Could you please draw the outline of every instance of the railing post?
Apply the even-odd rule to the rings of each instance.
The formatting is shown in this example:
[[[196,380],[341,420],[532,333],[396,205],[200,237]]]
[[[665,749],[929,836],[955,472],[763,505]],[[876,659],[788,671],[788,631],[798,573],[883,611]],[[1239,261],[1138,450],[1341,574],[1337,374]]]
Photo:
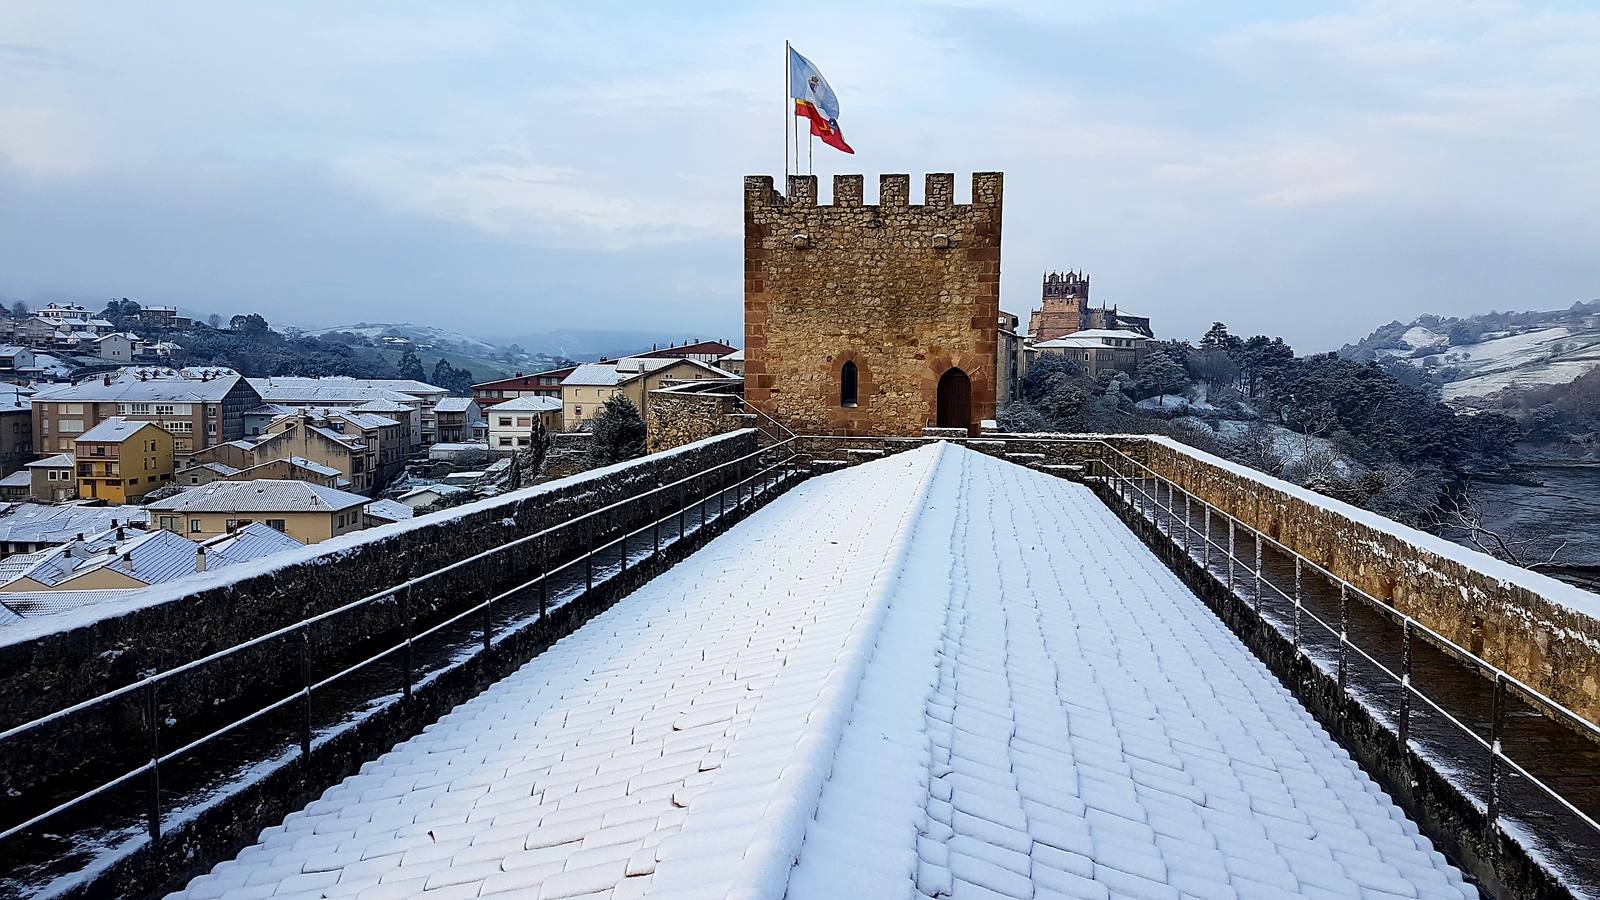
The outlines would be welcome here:
[[[660,530],[661,517],[660,512],[661,502],[661,492],[659,488],[651,492],[651,509],[653,545],[652,554],[653,558],[659,556],[661,547]]]
[[[1337,671],[1337,682],[1342,693],[1345,689],[1347,682],[1348,628],[1348,584],[1341,580],[1340,585],[1339,606],[1340,626]]]
[[[1203,525],[1204,531],[1202,549],[1202,566],[1208,573],[1211,551],[1211,506],[1207,503],[1203,509]]]
[[[1263,592],[1262,559],[1262,534],[1255,530],[1253,540],[1254,548],[1255,612],[1260,613],[1262,605]]]
[[[309,755],[312,735],[311,670],[308,630],[303,624],[298,632],[298,649],[303,696],[302,700],[301,743],[302,755]],[[303,610],[302,619],[307,617]]]
[[[1298,650],[1300,646],[1302,609],[1303,559],[1300,555],[1295,554],[1295,563],[1293,598],[1294,606],[1292,631],[1293,639],[1293,646]]]
[[[1182,496],[1183,502],[1183,513],[1184,517],[1181,527],[1181,541],[1180,546],[1186,558],[1190,555],[1190,549],[1191,537],[1189,525],[1190,509],[1190,499],[1187,492]],[[1169,485],[1169,506],[1175,510],[1176,504],[1172,496],[1175,487]],[[1172,519],[1169,515],[1169,527]]]
[[[1236,539],[1236,520],[1230,515],[1228,519],[1228,545],[1227,549],[1228,561],[1228,568],[1227,585],[1231,593],[1235,587]]]
[[[1402,619],[1402,648],[1399,721],[1399,736],[1402,748],[1406,747],[1409,737],[1410,691],[1412,656],[1412,635],[1410,617]]]
[[[630,531],[629,525],[625,515],[620,538],[620,563],[619,574],[625,573],[628,565],[628,539]]]
[[[593,564],[595,535],[594,534],[594,515],[585,516],[585,536],[586,594],[593,591]]]
[[[158,717],[157,683],[152,681],[144,688],[145,714],[147,725],[146,749],[150,759],[150,766],[147,782],[147,826],[151,842],[159,841],[161,834],[161,819],[159,762],[160,750],[159,735],[160,721]]]
[[[484,579],[484,583],[489,585],[487,595],[483,601],[484,605],[482,622],[483,640],[483,648],[486,654],[491,650],[493,634],[492,629],[492,606],[496,592],[494,591],[492,583],[488,579]],[[488,563],[487,557],[483,562]]]
[[[545,618],[548,606],[548,584],[550,572],[548,565],[548,551],[549,535],[545,534],[538,539],[539,615],[541,620]]]
[[[1486,825],[1492,829],[1498,817],[1500,798],[1500,757],[1502,753],[1502,744],[1505,710],[1506,683],[1504,673],[1496,671],[1490,739],[1490,760],[1488,792],[1488,811]]]
[[[697,493],[700,494],[698,500],[699,516],[700,520],[699,527],[702,533],[706,525],[707,519],[707,506],[709,498],[706,494],[706,490],[703,484],[705,476],[702,474],[696,476],[697,488]]]
[[[413,587],[408,585],[400,593],[400,612],[403,624],[404,641],[402,646],[403,696],[404,700],[411,700],[412,694],[413,655],[412,645],[413,623],[410,610]]]

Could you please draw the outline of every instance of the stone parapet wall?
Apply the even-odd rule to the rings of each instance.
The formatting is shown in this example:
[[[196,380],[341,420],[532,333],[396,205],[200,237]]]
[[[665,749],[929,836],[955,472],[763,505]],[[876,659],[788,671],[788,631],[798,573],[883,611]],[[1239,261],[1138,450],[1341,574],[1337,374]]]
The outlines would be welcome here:
[[[1110,444],[1135,453],[1146,466],[1184,489],[1309,559],[1373,597],[1404,613],[1588,719],[1600,721],[1600,596],[1507,563],[1168,440],[1156,438],[1112,438]]]
[[[26,722],[149,675],[175,667],[353,601],[662,484],[670,483],[756,451],[758,432],[745,429],[688,446],[391,525],[370,529],[284,555],[280,563],[249,564],[212,573],[193,587],[174,586],[145,606],[24,639],[0,634],[0,729]],[[298,644],[276,639],[260,647],[199,668],[163,686],[160,712],[179,736],[214,720],[219,724],[265,697],[277,697],[299,685]],[[136,759],[142,746],[141,697],[107,704],[98,717],[75,717],[68,726],[46,728],[0,747],[0,789],[18,798],[38,779],[72,778],[75,767],[93,766],[97,759]],[[495,557],[493,565],[467,565],[423,583],[409,593],[405,602],[420,627],[535,576],[541,555],[531,548]],[[313,671],[327,673],[393,642],[400,629],[399,603],[386,600],[342,614],[321,624],[308,651]],[[553,564],[581,555],[586,546],[584,529],[566,529],[544,542],[544,559]],[[595,528],[600,537],[645,524],[650,506],[642,504],[603,518]],[[710,478],[702,489],[715,492],[717,484]]]

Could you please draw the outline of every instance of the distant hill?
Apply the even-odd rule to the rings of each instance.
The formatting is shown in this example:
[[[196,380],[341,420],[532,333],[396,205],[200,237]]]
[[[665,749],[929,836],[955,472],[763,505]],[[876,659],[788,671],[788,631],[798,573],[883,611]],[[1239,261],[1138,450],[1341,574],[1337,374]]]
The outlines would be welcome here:
[[[1443,400],[1459,407],[1476,407],[1508,388],[1568,383],[1600,365],[1600,299],[1555,311],[1493,312],[1461,318],[1424,315],[1408,323],[1392,322],[1377,329],[1357,343],[1342,348],[1339,355],[1359,360],[1385,360],[1413,367],[1427,380],[1439,386]]]
[[[492,354],[501,349],[494,344],[459,333],[436,327],[409,323],[360,323],[317,329],[305,329],[304,334],[321,337],[336,333],[350,333],[372,338],[384,338],[393,337],[406,339],[420,345],[431,345],[440,349],[451,349],[470,354]]]

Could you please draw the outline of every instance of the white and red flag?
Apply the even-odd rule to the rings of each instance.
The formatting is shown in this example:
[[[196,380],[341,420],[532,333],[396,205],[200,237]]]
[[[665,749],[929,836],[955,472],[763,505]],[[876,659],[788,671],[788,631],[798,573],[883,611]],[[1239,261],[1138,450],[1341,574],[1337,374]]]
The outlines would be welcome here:
[[[795,103],[795,116],[810,119],[810,134],[822,139],[824,143],[846,153],[853,154],[853,149],[844,141],[838,122],[839,109],[837,99],[830,86],[815,65],[789,47],[790,91]]]

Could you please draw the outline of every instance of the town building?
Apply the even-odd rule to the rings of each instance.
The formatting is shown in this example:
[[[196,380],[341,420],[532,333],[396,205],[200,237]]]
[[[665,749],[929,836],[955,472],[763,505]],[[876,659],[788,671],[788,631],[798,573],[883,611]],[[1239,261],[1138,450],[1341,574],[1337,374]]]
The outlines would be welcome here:
[[[377,499],[369,503],[365,508],[364,513],[369,527],[390,524],[412,518],[414,513],[412,507],[391,499]]]
[[[340,490],[292,480],[254,480],[246,481],[215,481],[151,503],[145,507],[157,527],[198,541],[233,532],[258,521],[305,544],[312,544],[366,527],[362,510],[370,498]]]
[[[26,468],[22,468],[10,474],[0,477],[0,501],[9,502],[26,502],[32,498],[33,473]]]
[[[737,348],[720,341],[697,341],[680,345],[672,344],[665,348],[653,347],[650,351],[632,354],[636,357],[651,358],[667,358],[690,359],[714,365]]]
[[[410,443],[412,447],[429,445],[438,439],[434,408],[448,393],[447,389],[408,379],[359,379],[342,376],[318,377],[294,377],[250,378],[252,385],[265,403],[289,406],[340,408],[354,408],[382,400],[400,403],[415,409],[418,413]]]
[[[446,498],[457,497],[470,491],[467,487],[442,483],[416,487],[400,495],[396,501],[414,511],[428,507]]]
[[[261,399],[245,378],[228,369],[131,367],[73,384],[54,385],[42,389],[31,398],[34,453],[42,454],[70,451],[76,437],[109,417],[157,423],[173,435],[176,454],[181,457],[244,436],[244,412],[261,405]]]
[[[141,324],[161,328],[190,328],[193,324],[192,318],[178,315],[176,307],[172,306],[141,306],[138,317]]]
[[[60,453],[26,463],[25,468],[30,474],[30,499],[43,503],[63,503],[77,498],[76,464],[72,453]]]
[[[1148,354],[1151,338],[1137,331],[1089,329],[1079,331],[1056,339],[1032,344],[1028,350],[1038,356],[1059,355],[1071,360],[1079,365],[1087,376],[1093,378],[1106,371],[1117,371],[1133,374]]]
[[[19,390],[0,391],[0,472],[10,474],[20,470],[33,456],[31,401]]]
[[[100,596],[99,600],[116,599],[123,592],[136,590],[298,548],[304,545],[290,536],[260,523],[198,543],[166,530],[149,530],[119,527],[41,551],[7,559],[6,569],[18,573],[0,586],[0,600],[11,602],[28,599],[30,595],[90,591],[114,593]],[[47,598],[60,602],[61,596]]]
[[[444,397],[435,406],[435,412],[438,441],[457,442],[483,440],[487,429],[482,408],[473,398],[461,397]]]
[[[76,438],[74,444],[79,498],[121,504],[137,501],[155,489],[172,483],[174,471],[174,440],[171,434],[153,422],[112,417],[102,421]]]
[[[0,347],[0,373],[11,374],[33,369],[35,365],[35,355],[33,351],[26,347],[14,345]]]
[[[107,363],[127,364],[132,362],[137,344],[137,338],[124,333],[114,332],[92,338],[92,346],[95,356]]]
[[[999,312],[996,351],[996,398],[997,408],[1003,408],[1020,391],[1020,382],[1026,367],[1025,336],[1021,333],[1019,317],[1003,310]]]
[[[714,380],[736,381],[739,377],[700,360],[670,357],[629,357],[614,361],[579,365],[562,383],[561,428],[567,431],[581,431],[600,411],[607,399],[616,394],[626,396],[644,416],[646,395],[649,391],[691,381]],[[491,450],[502,450],[491,425]]]
[[[135,506],[95,506],[75,504],[55,505],[23,503],[0,512],[0,556],[6,557],[21,553],[30,553],[120,526],[143,526],[149,518],[144,508]]]
[[[559,398],[525,396],[498,403],[486,412],[488,447],[491,453],[508,453],[530,446],[534,435],[541,426],[547,431],[562,431],[563,408]]]
[[[573,372],[576,366],[569,366],[526,375],[519,373],[514,377],[496,380],[473,385],[473,396],[482,408],[487,409],[506,400],[527,396],[560,398],[562,381]]]
[[[745,355],[743,349],[738,349],[724,356],[715,363],[717,367],[736,375],[743,377]]]
[[[1036,343],[1052,340],[1084,330],[1124,330],[1140,332],[1147,337],[1153,336],[1149,318],[1120,312],[1116,306],[1090,306],[1090,279],[1087,274],[1076,271],[1047,273],[1043,278],[1041,292],[1041,306],[1031,312],[1028,335]]]
[[[832,204],[819,206],[815,176],[790,176],[787,197],[774,191],[771,177],[753,176],[745,179],[745,397],[754,408],[797,431],[833,434],[915,435],[928,426],[963,428],[974,434],[983,420],[994,418],[1001,253],[1002,174],[983,171],[972,176],[972,202],[957,205],[952,174],[928,174],[923,205],[911,205],[908,175],[881,176],[878,205],[864,205],[861,175],[834,176]]]

